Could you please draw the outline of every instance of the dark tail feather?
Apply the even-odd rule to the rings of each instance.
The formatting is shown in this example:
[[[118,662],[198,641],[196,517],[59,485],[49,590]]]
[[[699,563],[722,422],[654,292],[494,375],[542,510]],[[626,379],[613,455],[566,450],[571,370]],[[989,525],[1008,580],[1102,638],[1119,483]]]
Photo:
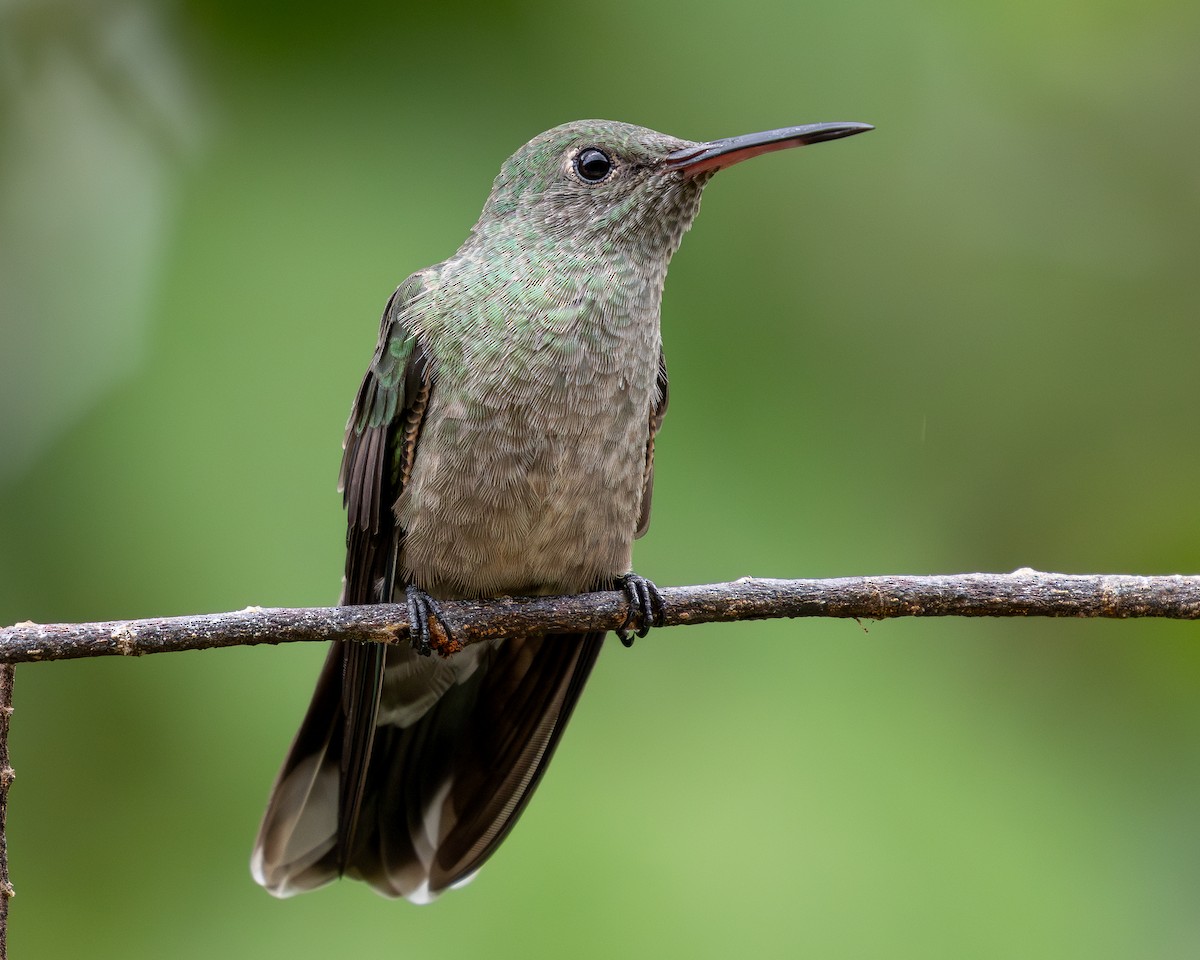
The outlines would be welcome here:
[[[274,784],[250,861],[253,878],[275,896],[284,897],[318,888],[338,876],[336,847],[344,721],[342,690],[343,643],[335,641],[329,651],[309,707]]]
[[[344,851],[345,875],[365,880],[380,893],[426,903],[446,889],[469,879],[511,830],[544,773],[602,645],[603,633],[500,642],[472,647],[449,659],[420,657],[404,646],[389,648],[369,765],[351,845]],[[315,696],[274,788],[251,863],[255,879],[276,896],[287,896],[318,887],[338,876],[338,813],[344,725],[341,675],[342,654],[336,643],[322,671]]]

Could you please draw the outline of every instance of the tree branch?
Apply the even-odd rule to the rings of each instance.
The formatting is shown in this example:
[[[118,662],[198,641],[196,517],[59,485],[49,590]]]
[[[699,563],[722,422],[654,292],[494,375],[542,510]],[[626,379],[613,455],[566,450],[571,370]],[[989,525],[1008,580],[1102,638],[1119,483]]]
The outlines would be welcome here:
[[[937,576],[884,576],[813,580],[743,579],[728,583],[663,589],[666,626],[773,618],[820,617],[875,619],[915,616],[1076,617],[1200,619],[1200,576],[1063,575],[1023,569],[1010,574],[972,574]],[[407,610],[402,603],[353,607],[248,609],[233,613],[82,624],[41,625],[28,622],[0,630],[0,664],[116,655],[132,655],[268,643],[340,640],[395,642],[408,638]],[[448,655],[466,645],[488,639],[549,633],[613,630],[622,625],[628,609],[622,592],[600,592],[564,597],[512,598],[443,602],[442,607],[454,641],[443,641],[438,650]]]

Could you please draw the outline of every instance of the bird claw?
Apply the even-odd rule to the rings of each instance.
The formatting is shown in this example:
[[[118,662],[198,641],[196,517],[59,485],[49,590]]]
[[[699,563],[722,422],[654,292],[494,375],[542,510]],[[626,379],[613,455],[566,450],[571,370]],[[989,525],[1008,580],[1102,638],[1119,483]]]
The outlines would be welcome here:
[[[438,604],[428,593],[413,585],[406,587],[406,602],[409,625],[410,641],[415,652],[422,656],[431,656],[435,637],[430,625],[431,620],[435,621],[448,642],[452,637],[452,632],[444,617]]]
[[[655,584],[635,573],[630,572],[617,579],[618,583],[625,595],[628,605],[627,617],[621,626],[615,631],[622,644],[627,648],[633,645],[634,637],[645,637],[652,626],[659,627],[665,625],[665,603],[661,593]]]

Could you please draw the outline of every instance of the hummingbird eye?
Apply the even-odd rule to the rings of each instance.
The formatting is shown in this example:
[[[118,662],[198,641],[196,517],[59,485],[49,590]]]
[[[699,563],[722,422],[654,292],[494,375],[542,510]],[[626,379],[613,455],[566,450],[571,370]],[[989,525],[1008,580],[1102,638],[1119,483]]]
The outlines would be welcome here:
[[[575,170],[581,178],[589,182],[598,182],[606,178],[612,170],[612,162],[608,155],[597,148],[590,147],[582,150],[576,155],[574,162]]]

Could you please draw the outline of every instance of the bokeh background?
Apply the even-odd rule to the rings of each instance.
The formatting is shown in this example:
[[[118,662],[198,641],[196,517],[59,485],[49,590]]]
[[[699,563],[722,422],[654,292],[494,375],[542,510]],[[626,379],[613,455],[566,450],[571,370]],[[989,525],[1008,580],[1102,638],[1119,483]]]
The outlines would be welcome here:
[[[387,296],[407,273],[451,254],[474,221],[501,161],[527,138],[563,120],[592,116],[629,120],[696,140],[835,118],[876,123],[871,135],[761,159],[719,175],[671,271],[663,309],[673,400],[659,450],[654,526],[636,552],[637,568],[664,586],[738,577],[1014,570],[1167,573],[1199,569],[1200,249],[1200,7],[1190,0],[660,3],[318,4],[221,0],[5,0],[0,22],[0,622],[89,620],[333,602],[339,585],[344,520],[334,488],[341,431]],[[17,673],[9,850],[16,888],[9,945],[15,958],[384,956],[465,957],[1179,958],[1200,954],[1200,634],[1186,623],[946,621],[744,623],[667,632],[604,655],[536,802],[476,883],[427,909],[384,900],[350,882],[282,903],[252,885],[246,859],[269,786],[309,695],[323,650],[294,646],[21,667]]]

